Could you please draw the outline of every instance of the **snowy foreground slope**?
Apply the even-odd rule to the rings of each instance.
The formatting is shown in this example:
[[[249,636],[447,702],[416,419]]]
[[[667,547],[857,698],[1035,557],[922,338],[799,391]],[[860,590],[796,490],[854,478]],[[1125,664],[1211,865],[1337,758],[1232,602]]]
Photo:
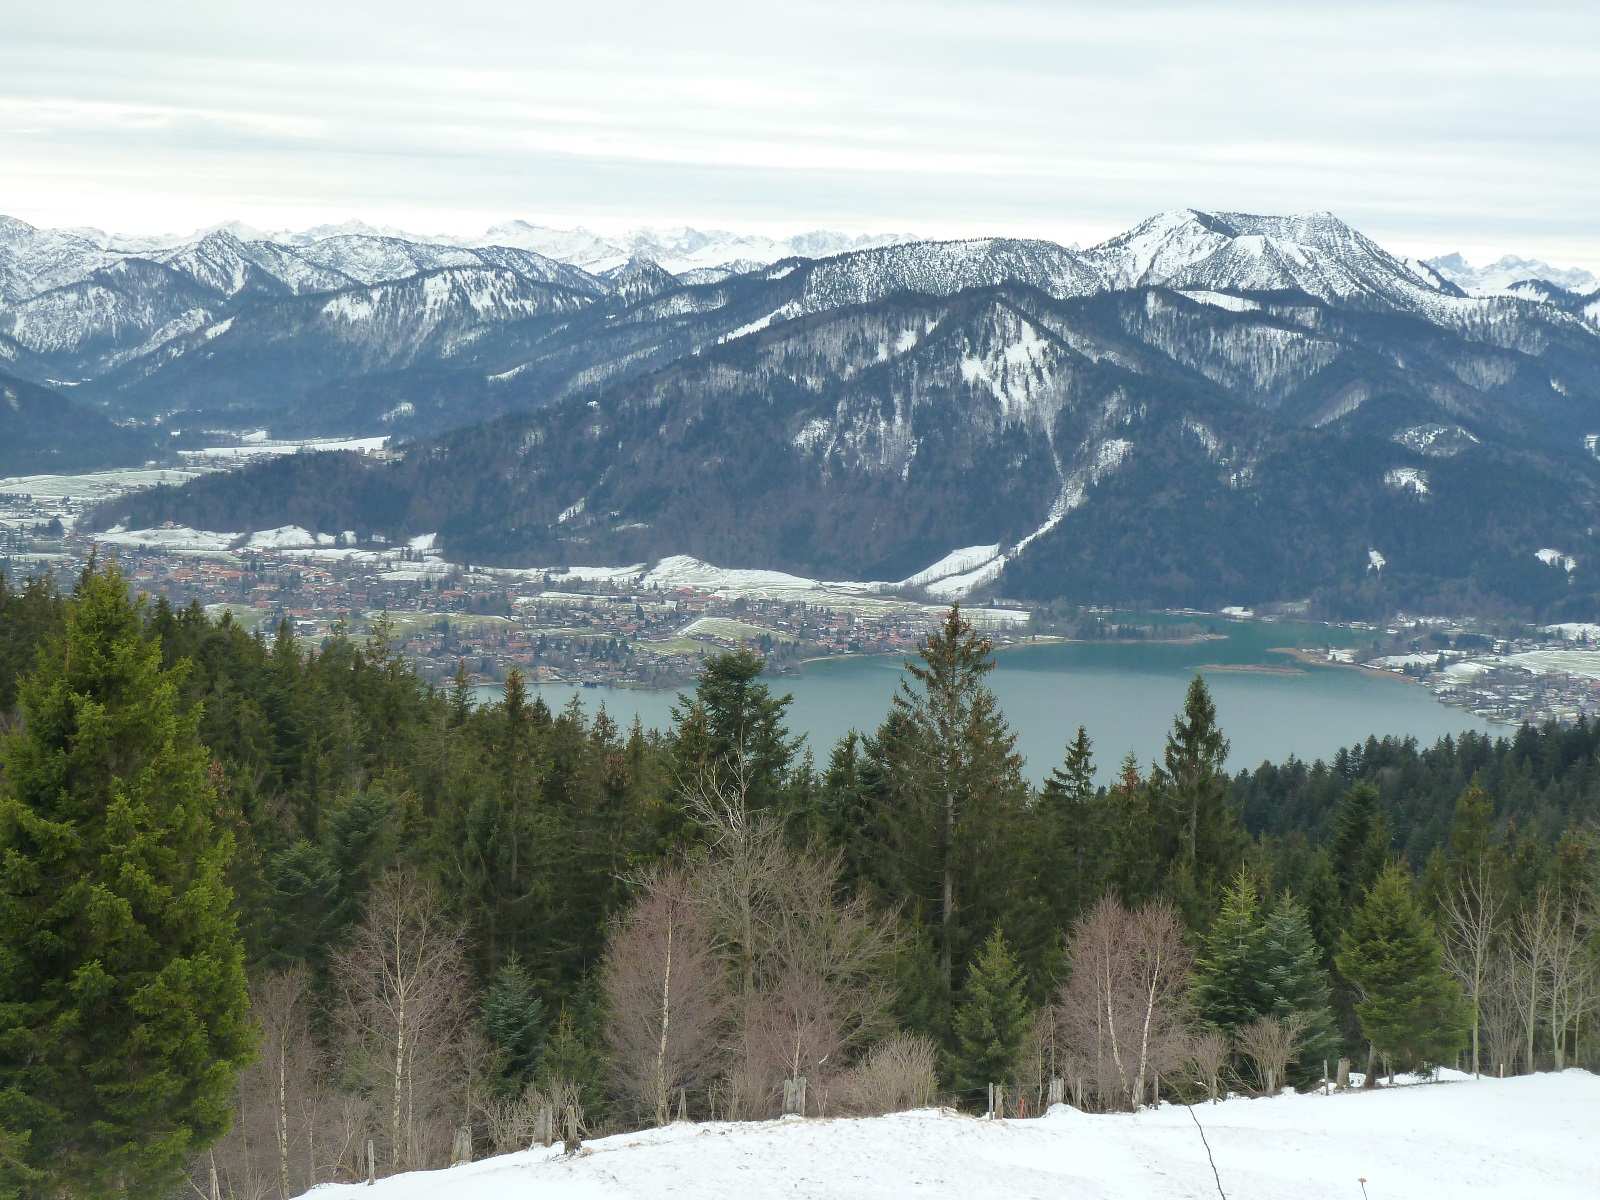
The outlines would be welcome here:
[[[307,1194],[319,1200],[361,1196],[376,1200],[600,1200],[659,1197],[729,1200],[772,1196],[886,1200],[893,1197],[1054,1197],[1171,1200],[1218,1195],[1199,1135],[1185,1108],[1168,1105],[1134,1115],[1087,1115],[1062,1107],[1042,1119],[989,1122],[932,1110],[871,1119],[798,1120],[748,1124],[687,1124],[593,1141],[576,1159],[541,1149],[442,1171],[396,1176],[374,1187],[329,1185]],[[1357,1093],[1234,1100],[1193,1110],[1206,1130],[1228,1200],[1362,1196],[1363,1176],[1368,1197],[1488,1197],[1590,1200],[1600,1196],[1600,1076],[1571,1070],[1560,1074],[1478,1082],[1449,1072],[1444,1082]]]

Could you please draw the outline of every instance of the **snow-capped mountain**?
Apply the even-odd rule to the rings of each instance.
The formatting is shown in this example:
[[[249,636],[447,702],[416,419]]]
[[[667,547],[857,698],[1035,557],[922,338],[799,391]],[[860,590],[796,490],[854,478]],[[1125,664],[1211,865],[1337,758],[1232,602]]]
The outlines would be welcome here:
[[[357,282],[350,275],[315,262],[287,247],[266,240],[242,241],[231,232],[218,230],[193,243],[150,253],[148,257],[188,276],[200,284],[231,298],[249,290],[269,294],[298,293],[335,290]]]
[[[1472,587],[1510,602],[1562,607],[1600,596],[1580,565],[1600,556],[1591,510],[1600,500],[1600,465],[1588,447],[1600,398],[1600,335],[1540,303],[1479,300],[1482,327],[1450,329],[1398,312],[1291,292],[1099,287],[1083,256],[1035,243],[986,242],[882,248],[826,260],[793,260],[716,284],[672,290],[623,310],[604,300],[558,318],[474,399],[502,416],[424,440],[393,466],[321,463],[282,467],[270,486],[253,477],[226,483],[241,528],[307,523],[337,495],[339,528],[372,529],[392,538],[442,530],[445,552],[473,561],[598,564],[652,561],[669,553],[826,579],[903,580],[935,600],[983,594],[1201,606],[1316,595],[1358,611],[1377,594],[1419,603]],[[208,498],[157,496],[107,520],[198,522]],[[474,342],[475,363],[515,351],[491,329]],[[1533,552],[1556,544],[1580,566],[1548,571]],[[218,376],[203,374],[196,394],[214,395]],[[993,282],[998,263],[1027,280]],[[449,387],[479,387],[459,370]]]
[[[558,229],[516,220],[490,227],[481,237],[457,240],[456,244],[473,246],[504,245],[528,249],[596,274],[616,269],[634,258],[648,258],[673,275],[746,265],[760,266],[791,257],[825,257],[850,251],[915,240],[908,235],[851,235],[830,231],[814,231],[783,238],[680,227],[670,229],[640,228],[609,237],[582,228]]]
[[[455,267],[497,266],[513,270],[534,282],[553,283],[586,293],[597,293],[603,290],[588,273],[524,248],[503,246],[465,247],[410,241],[388,236],[350,232],[336,234],[296,247],[297,256],[365,285],[398,280],[423,272]]]
[[[251,529],[336,520],[393,537],[441,531],[447,550],[480,561],[631,563],[676,554],[821,578],[898,580],[934,599],[990,594],[1193,605],[1316,595],[1361,610],[1378,588],[1418,605],[1470,593],[1555,608],[1600,604],[1584,564],[1599,561],[1600,296],[1527,280],[1491,297],[1470,297],[1431,266],[1396,256],[1329,214],[1286,217],[1177,210],[1084,251],[1017,237],[897,242],[824,255],[828,234],[787,240],[812,252],[760,262],[778,243],[729,242],[679,229],[648,244],[683,261],[746,254],[677,273],[648,254],[587,234],[505,226],[496,244],[472,245],[345,229],[295,244],[236,228],[140,254],[12,223],[2,229],[12,294],[93,263],[84,277],[0,303],[0,360],[19,377],[74,381],[73,401],[128,420],[191,412],[206,421],[320,434],[391,434],[416,446],[394,467],[323,462],[149,500],[138,522],[208,523],[183,505],[221,502]],[[1553,545],[1576,566],[1551,572],[1533,552]],[[625,251],[599,273],[556,259],[555,251],[594,264]]]
[[[1111,288],[1153,285],[1225,291],[1299,291],[1325,300],[1387,308],[1433,310],[1441,297],[1460,296],[1460,291],[1437,274],[1394,256],[1328,212],[1286,217],[1179,210],[1155,215],[1126,232],[1086,251],[1083,258],[1099,268]]]
[[[0,304],[10,304],[55,287],[83,280],[95,271],[117,260],[121,255],[109,252],[89,239],[67,231],[39,229],[15,218],[0,215]]]
[[[608,287],[609,294],[624,304],[631,304],[679,287],[679,279],[664,269],[650,257],[633,256],[622,265],[601,273],[600,277]]]
[[[434,395],[438,370],[456,362],[476,362],[482,345],[507,330],[538,330],[538,323],[569,317],[593,303],[592,295],[533,281],[510,269],[476,263],[333,292],[281,297],[253,304],[184,331],[151,353],[120,361],[100,386],[138,414],[189,406],[258,413],[259,396],[274,392],[279,421],[292,418],[314,425],[346,410],[352,390],[374,401],[351,418],[352,427],[371,428],[393,409],[412,415]],[[471,389],[457,383],[445,391],[470,400]]]
[[[124,257],[93,271],[87,278],[41,292],[0,309],[0,334],[49,364],[64,379],[111,365],[119,354],[145,345],[152,348],[205,323],[221,305],[222,295],[174,268],[145,259]]]
[[[1513,293],[1514,285],[1531,280],[1545,281],[1571,292],[1582,293],[1596,289],[1600,282],[1593,274],[1580,268],[1559,268],[1542,261],[1507,255],[1492,263],[1481,267],[1473,266],[1458,252],[1427,260],[1427,264],[1469,294],[1483,296]]]

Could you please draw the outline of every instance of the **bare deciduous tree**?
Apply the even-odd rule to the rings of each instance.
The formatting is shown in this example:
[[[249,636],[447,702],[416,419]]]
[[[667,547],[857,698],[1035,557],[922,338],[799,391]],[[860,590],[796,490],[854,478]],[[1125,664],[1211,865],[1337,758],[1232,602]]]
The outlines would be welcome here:
[[[1471,1069],[1475,1076],[1481,1073],[1481,1035],[1485,986],[1488,980],[1491,953],[1500,933],[1503,897],[1486,863],[1480,859],[1476,866],[1464,874],[1446,893],[1443,899],[1443,933],[1445,966],[1461,985],[1469,1004],[1471,1028]]]
[[[857,1065],[841,1077],[836,1092],[845,1111],[857,1115],[878,1115],[931,1106],[938,1091],[936,1067],[938,1052],[935,1043],[925,1036],[901,1033],[888,1038],[872,1047]]]
[[[290,1104],[305,1092],[321,1068],[312,1038],[310,1018],[311,986],[309,971],[300,963],[287,969],[268,976],[253,989],[252,1006],[262,1034],[261,1056],[272,1101],[280,1200],[287,1200],[296,1193],[290,1186]]]
[[[1276,1095],[1286,1076],[1288,1066],[1295,1057],[1307,1023],[1304,1014],[1291,1013],[1285,1017],[1263,1016],[1240,1029],[1236,1036],[1237,1045],[1242,1055],[1253,1064],[1262,1095]]]
[[[1207,1029],[1191,1035],[1185,1047],[1185,1062],[1194,1072],[1200,1086],[1204,1087],[1210,1100],[1214,1103],[1220,1099],[1222,1077],[1231,1056],[1232,1047],[1228,1036],[1217,1029]]]
[[[1191,955],[1183,939],[1181,918],[1169,904],[1155,902],[1134,913],[1110,896],[1104,897],[1076,927],[1069,948],[1071,974],[1058,999],[1065,1039],[1089,1066],[1102,1102],[1137,1107],[1143,1100],[1152,1072],[1181,1063],[1187,1039],[1188,985]]]
[[[686,871],[662,868],[641,880],[641,897],[612,930],[602,968],[602,984],[611,1012],[607,1032],[617,1090],[639,1113],[663,1125],[669,1120],[671,1095],[679,1088],[697,1086],[714,1074],[718,1035],[724,1016],[722,977],[707,911]]]
[[[449,1132],[458,1113],[458,1090],[439,1086],[441,1080],[460,1080],[459,1072],[445,1068],[459,1057],[458,1041],[468,1030],[471,1013],[462,928],[445,916],[434,892],[408,870],[393,870],[372,888],[364,915],[347,946],[334,957],[333,967],[342,1002],[339,1014],[351,1070],[366,1080],[374,1095],[383,1096],[388,1128],[388,1156],[391,1171],[424,1166],[433,1155],[448,1150]]]
[[[763,1113],[775,1097],[780,1079],[808,1077],[821,1093],[823,1070],[843,1070],[848,1056],[886,1025],[892,997],[886,965],[899,940],[894,915],[877,912],[864,898],[847,896],[841,884],[842,856],[787,847],[778,824],[770,815],[750,812],[741,768],[736,762],[715,776],[703,776],[689,792],[689,807],[705,834],[709,855],[696,874],[696,894],[709,913],[718,946],[728,964],[734,1002],[727,1095],[733,1115]]]
[[[1555,1070],[1564,1070],[1567,1062],[1567,1037],[1583,1019],[1600,1005],[1600,967],[1593,956],[1579,912],[1570,904],[1557,904],[1547,943],[1547,967],[1545,984],[1547,1021],[1551,1037]]]
[[[1547,1008],[1546,991],[1550,957],[1560,918],[1558,902],[1547,888],[1541,887],[1530,905],[1519,914],[1515,926],[1513,942],[1514,962],[1514,990],[1523,1027],[1526,1072],[1532,1073],[1536,1068],[1536,1037],[1539,1023]]]
[[[1494,1074],[1509,1066],[1514,1071],[1520,1049],[1523,1029],[1519,1003],[1522,993],[1519,970],[1513,948],[1503,938],[1491,954],[1487,964],[1480,1013],[1483,1051],[1487,1058],[1486,1067]]]

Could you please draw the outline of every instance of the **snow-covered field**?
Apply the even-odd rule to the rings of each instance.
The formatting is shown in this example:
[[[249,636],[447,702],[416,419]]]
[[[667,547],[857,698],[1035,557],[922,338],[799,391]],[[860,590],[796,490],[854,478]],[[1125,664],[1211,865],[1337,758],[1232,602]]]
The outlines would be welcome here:
[[[363,453],[373,453],[383,450],[389,441],[389,436],[354,438],[331,438],[270,441],[252,434],[241,439],[245,444],[209,447],[178,451],[181,457],[190,461],[213,460],[252,460],[310,451],[353,451]]]
[[[682,1197],[729,1200],[776,1197],[884,1200],[901,1197],[1107,1198],[1113,1200],[1201,1200],[1218,1194],[1200,1134],[1184,1107],[1168,1105],[1134,1115],[1086,1115],[1061,1106],[1042,1119],[990,1122],[933,1110],[872,1119],[788,1120],[753,1124],[686,1124],[592,1141],[574,1159],[542,1148],[437,1172],[397,1176],[375,1186],[329,1185],[308,1194],[319,1200],[522,1200],[609,1200]],[[1395,1198],[1591,1200],[1600,1195],[1600,1078],[1579,1070],[1499,1081],[1446,1073],[1446,1082],[1340,1094],[1237,1099],[1193,1109],[1206,1134],[1227,1200],[1361,1200]]]

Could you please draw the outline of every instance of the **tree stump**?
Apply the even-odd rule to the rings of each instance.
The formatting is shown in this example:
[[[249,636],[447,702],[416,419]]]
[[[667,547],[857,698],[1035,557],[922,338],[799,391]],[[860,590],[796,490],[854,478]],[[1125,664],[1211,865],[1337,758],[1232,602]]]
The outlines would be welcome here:
[[[1048,1089],[1048,1104],[1053,1106],[1064,1102],[1064,1080],[1060,1077],[1052,1077],[1049,1082]]]
[[[1348,1057],[1341,1057],[1338,1061],[1336,1071],[1336,1087],[1340,1090],[1346,1090],[1349,1086],[1349,1077],[1352,1063]]]
[[[374,1185],[376,1178],[376,1157],[373,1139],[367,1138],[366,1145],[367,1180],[368,1186]]]
[[[470,1128],[464,1126],[456,1128],[452,1145],[451,1160],[451,1166],[472,1162],[472,1142]]]

